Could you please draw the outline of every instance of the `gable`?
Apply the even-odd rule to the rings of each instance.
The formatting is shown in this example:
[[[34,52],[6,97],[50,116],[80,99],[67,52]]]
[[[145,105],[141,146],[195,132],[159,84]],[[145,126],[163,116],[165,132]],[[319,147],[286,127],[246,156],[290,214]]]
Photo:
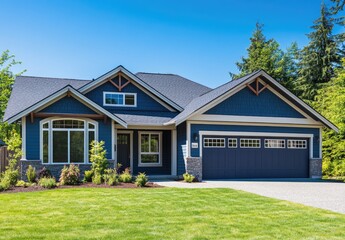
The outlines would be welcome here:
[[[171,112],[167,108],[160,103],[149,94],[145,92],[137,86],[131,82],[126,85],[122,84],[123,88],[121,90],[109,81],[107,81],[102,84],[84,95],[99,105],[111,112],[116,113],[121,113],[127,111],[142,111]],[[103,95],[104,92],[111,92],[132,93],[136,93],[136,107],[116,106],[104,106],[103,101],[104,96]],[[112,79],[112,82],[119,86],[119,76],[117,76]]]
[[[247,87],[246,87],[241,90],[228,98],[214,107],[205,112],[204,114],[223,115],[247,116],[264,117],[274,117],[297,118],[305,118],[304,116],[288,104],[269,89],[264,89],[258,96],[252,91]]]
[[[39,111],[41,112],[48,113],[66,113],[91,114],[97,114],[97,113],[79,101],[73,97],[68,97],[66,96],[43,109]]]

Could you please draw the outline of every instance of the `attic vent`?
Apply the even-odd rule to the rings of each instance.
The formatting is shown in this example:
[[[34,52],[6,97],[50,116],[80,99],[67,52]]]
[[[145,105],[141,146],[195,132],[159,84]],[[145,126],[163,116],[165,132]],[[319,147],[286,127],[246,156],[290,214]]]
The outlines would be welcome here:
[[[256,78],[255,81],[255,88],[253,88],[251,84],[247,83],[249,84],[246,84],[249,89],[257,96],[268,87],[268,84],[264,84],[263,86],[263,84],[259,82],[259,78]]]

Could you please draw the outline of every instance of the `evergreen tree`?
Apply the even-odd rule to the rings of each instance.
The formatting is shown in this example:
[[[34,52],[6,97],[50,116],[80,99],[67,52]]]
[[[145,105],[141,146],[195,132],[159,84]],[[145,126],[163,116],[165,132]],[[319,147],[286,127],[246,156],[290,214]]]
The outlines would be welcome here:
[[[317,90],[325,83],[329,82],[334,75],[335,69],[340,66],[341,53],[338,42],[335,39],[332,33],[334,25],[334,19],[324,4],[321,5],[321,16],[315,21],[312,27],[314,31],[307,35],[310,41],[308,45],[302,49],[298,75],[299,76],[296,87],[296,93],[303,99],[307,101],[313,101],[317,93]]]

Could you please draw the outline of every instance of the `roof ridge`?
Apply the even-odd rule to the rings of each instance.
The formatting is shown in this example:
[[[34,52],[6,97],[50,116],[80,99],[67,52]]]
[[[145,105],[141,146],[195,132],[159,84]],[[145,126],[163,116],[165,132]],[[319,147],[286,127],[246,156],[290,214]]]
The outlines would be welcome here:
[[[147,74],[162,75],[170,75],[182,77],[183,76],[177,75],[179,74],[167,73],[160,73],[146,72],[139,72],[135,73],[135,75],[140,74]]]
[[[67,80],[71,81],[69,80],[78,81],[92,81],[92,79],[81,79],[67,78],[53,77],[49,77],[35,76],[34,76],[21,75],[16,77],[19,78],[17,77],[33,78],[48,79],[63,80]]]

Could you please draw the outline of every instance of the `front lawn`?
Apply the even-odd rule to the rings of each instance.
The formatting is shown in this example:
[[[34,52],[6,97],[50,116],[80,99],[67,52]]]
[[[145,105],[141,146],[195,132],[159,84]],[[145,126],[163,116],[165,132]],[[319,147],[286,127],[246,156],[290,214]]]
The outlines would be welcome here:
[[[259,239],[345,239],[345,215],[330,212],[287,202],[280,201],[229,189],[179,189],[167,188],[133,189],[87,188],[70,188],[36,192],[0,194],[0,239],[91,239],[95,238],[110,239],[244,239],[252,238]]]

